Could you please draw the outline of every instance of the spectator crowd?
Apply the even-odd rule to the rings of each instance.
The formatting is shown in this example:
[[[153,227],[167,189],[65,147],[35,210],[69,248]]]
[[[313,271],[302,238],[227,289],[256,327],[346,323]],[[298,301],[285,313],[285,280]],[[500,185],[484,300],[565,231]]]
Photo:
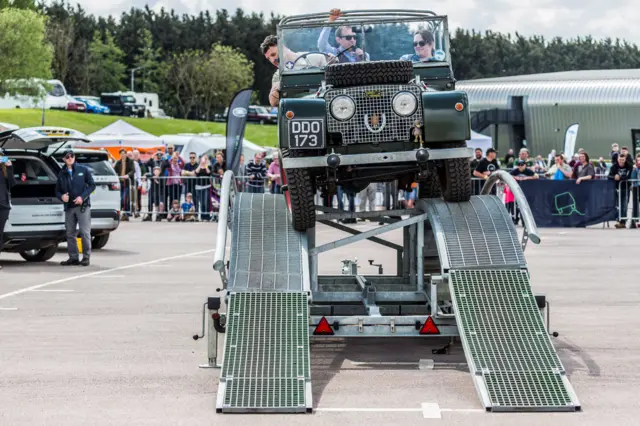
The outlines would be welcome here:
[[[217,151],[212,156],[189,153],[187,162],[179,154],[172,145],[168,145],[166,154],[159,149],[146,161],[141,160],[139,151],[120,150],[120,158],[112,165],[123,183],[121,188],[122,220],[142,216],[142,221],[216,221],[219,206],[221,181],[226,168],[224,151]],[[553,150],[545,159],[540,155],[533,158],[527,148],[522,148],[516,156],[511,148],[502,160],[495,149],[489,148],[484,152],[478,148],[470,162],[470,172],[474,182],[474,192],[479,193],[485,179],[498,170],[507,170],[517,180],[541,179],[560,180],[574,180],[578,185],[587,180],[596,179],[610,179],[616,182],[618,202],[621,213],[616,228],[626,228],[627,211],[630,201],[632,205],[632,227],[638,220],[638,210],[640,171],[640,154],[633,158],[628,148],[613,144],[609,161],[601,157],[594,162],[583,148],[570,157],[563,152],[557,153]],[[325,206],[335,206],[339,209],[355,212],[357,203],[359,211],[376,210],[379,205],[387,210],[397,208],[413,208],[417,195],[417,183],[408,191],[398,190],[397,183],[371,184],[359,193],[348,193],[338,186],[336,195],[329,197],[323,193],[316,194],[316,203]],[[243,155],[240,159],[240,174],[237,178],[237,190],[252,193],[280,193],[282,185],[281,167],[277,153],[268,158],[265,152],[259,152],[246,163]],[[505,185],[503,194],[505,205],[511,213],[515,224],[520,223],[520,215],[512,194]],[[342,223],[353,223],[356,219],[343,219]],[[144,210],[142,205],[143,195],[147,195]]]

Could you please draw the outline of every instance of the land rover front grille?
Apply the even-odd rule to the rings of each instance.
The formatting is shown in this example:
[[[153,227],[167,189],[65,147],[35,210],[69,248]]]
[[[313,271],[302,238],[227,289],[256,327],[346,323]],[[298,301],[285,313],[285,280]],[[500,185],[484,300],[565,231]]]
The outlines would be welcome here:
[[[332,89],[326,92],[325,98],[326,102],[327,125],[329,133],[341,133],[343,144],[370,143],[377,143],[410,140],[413,127],[416,120],[422,121],[421,89],[414,85],[370,85],[350,88]],[[346,121],[336,120],[331,113],[331,101],[339,95],[345,95],[351,97],[357,106],[354,116]],[[392,99],[400,91],[406,91],[415,95],[418,101],[418,105],[415,112],[407,117],[401,117],[392,110]]]

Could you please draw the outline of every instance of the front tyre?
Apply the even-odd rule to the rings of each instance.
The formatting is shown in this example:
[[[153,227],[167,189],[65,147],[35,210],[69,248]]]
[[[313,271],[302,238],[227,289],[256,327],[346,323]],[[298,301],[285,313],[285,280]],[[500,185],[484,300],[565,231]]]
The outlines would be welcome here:
[[[316,210],[314,198],[314,192],[310,174],[306,169],[290,169],[285,171],[287,180],[287,184],[293,228],[299,232],[305,232],[310,229],[315,227],[316,219]]]
[[[440,171],[440,183],[443,200],[449,202],[465,202],[470,200],[472,193],[472,184],[469,166],[469,160],[465,158],[443,160],[443,166]]]

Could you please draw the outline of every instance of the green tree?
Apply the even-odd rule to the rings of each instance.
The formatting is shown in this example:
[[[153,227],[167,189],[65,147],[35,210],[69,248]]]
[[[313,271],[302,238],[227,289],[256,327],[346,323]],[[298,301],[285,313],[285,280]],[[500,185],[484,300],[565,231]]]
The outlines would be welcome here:
[[[12,94],[25,93],[31,93],[35,83],[34,79],[51,79],[52,48],[45,40],[45,18],[37,13],[26,9],[5,8],[0,11],[0,50],[2,57],[0,61],[0,82],[3,82],[3,94],[7,92]],[[5,81],[13,79],[24,79],[25,81],[19,85],[12,84]]]
[[[35,0],[0,0],[0,10],[10,8],[26,10],[36,11],[38,7],[37,6]]]
[[[213,111],[224,108],[229,105],[235,93],[241,89],[253,86],[253,64],[241,53],[232,47],[214,44],[209,54],[205,56],[199,64],[199,91],[202,102],[201,106],[205,120],[210,120]]]
[[[52,68],[54,77],[64,82],[67,78],[69,72],[70,58],[74,43],[74,23],[72,19],[68,18],[61,20],[55,20],[50,18],[47,28],[47,40],[51,43],[53,50],[53,59]]]
[[[199,82],[200,77],[199,72],[202,68],[204,52],[195,50],[190,50],[179,54],[174,54],[170,60],[168,66],[168,70],[165,83],[165,89],[168,91],[170,98],[176,106],[170,110],[180,117],[187,118],[198,102]]]
[[[94,34],[94,38],[89,47],[90,63],[89,61],[90,82],[92,91],[98,95],[103,92],[112,92],[125,90],[122,80],[125,75],[126,67],[123,61],[124,55],[121,49],[115,44],[113,35],[106,31],[104,40],[98,30]]]
[[[51,78],[52,48],[45,39],[45,32],[46,18],[38,13],[23,9],[7,8],[0,11],[0,50],[2,57],[0,64],[0,79],[23,78]]]
[[[142,75],[142,79],[136,79],[137,84],[135,90],[150,93],[157,93],[160,89],[159,82],[163,80],[166,69],[161,62],[161,54],[160,49],[153,48],[153,39],[150,30],[144,27],[141,31],[142,47],[135,58],[135,67],[142,68],[139,72]]]

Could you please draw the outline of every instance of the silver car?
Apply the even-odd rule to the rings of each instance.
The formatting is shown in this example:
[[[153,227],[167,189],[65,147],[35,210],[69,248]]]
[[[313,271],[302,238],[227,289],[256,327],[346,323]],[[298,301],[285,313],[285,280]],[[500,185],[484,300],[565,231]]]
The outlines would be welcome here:
[[[4,231],[4,251],[19,253],[26,261],[46,262],[56,254],[59,243],[66,241],[65,222],[63,203],[56,197],[55,192],[58,174],[61,168],[58,162],[47,153],[48,147],[57,143],[70,141],[87,143],[91,141],[83,134],[72,129],[53,127],[35,127],[0,132],[0,146],[13,164],[13,170],[17,185],[11,189],[11,199],[12,209]]]

